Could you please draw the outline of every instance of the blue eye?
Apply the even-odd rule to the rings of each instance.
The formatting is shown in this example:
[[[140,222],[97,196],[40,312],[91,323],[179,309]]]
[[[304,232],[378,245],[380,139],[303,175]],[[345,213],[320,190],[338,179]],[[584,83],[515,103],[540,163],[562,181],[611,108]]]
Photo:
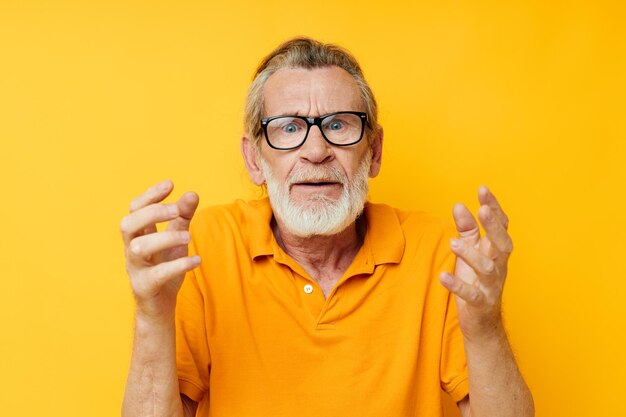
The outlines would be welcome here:
[[[342,123],[338,121],[334,121],[329,124],[329,125],[330,130],[339,130],[343,128],[343,123]]]
[[[292,123],[291,123],[282,127],[282,130],[286,133],[294,133],[298,131],[298,126]]]

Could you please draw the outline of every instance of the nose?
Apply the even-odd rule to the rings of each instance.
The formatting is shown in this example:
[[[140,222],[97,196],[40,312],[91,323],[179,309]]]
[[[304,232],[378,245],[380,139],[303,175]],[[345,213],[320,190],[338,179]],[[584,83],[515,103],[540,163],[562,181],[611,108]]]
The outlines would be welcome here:
[[[322,134],[320,128],[314,124],[310,129],[305,142],[299,149],[299,153],[301,158],[306,160],[311,163],[321,163],[330,161],[333,157],[333,152],[332,145],[326,141]]]

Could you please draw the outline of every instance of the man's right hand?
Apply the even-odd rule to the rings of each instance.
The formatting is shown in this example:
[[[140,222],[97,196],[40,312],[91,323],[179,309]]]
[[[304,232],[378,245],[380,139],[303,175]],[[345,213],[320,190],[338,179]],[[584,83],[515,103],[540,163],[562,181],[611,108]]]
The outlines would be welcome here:
[[[160,203],[173,191],[173,183],[167,180],[153,186],[130,203],[130,214],[121,220],[121,231],[125,246],[126,266],[137,305],[137,313],[145,319],[154,320],[171,319],[174,314],[177,294],[186,272],[198,266],[201,260],[198,256],[188,256],[188,244],[190,240],[189,225],[199,202],[197,194],[190,192],[186,193],[177,202],[170,204]],[[165,230],[157,232],[156,223],[169,222]]]

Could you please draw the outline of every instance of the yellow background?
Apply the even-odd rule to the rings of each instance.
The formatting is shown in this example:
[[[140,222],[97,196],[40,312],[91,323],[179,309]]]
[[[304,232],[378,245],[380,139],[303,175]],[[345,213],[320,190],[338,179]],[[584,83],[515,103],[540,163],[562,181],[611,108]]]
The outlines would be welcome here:
[[[273,1],[179,2],[147,1],[43,2],[2,0],[0,7],[0,280],[0,411],[5,416],[118,416],[130,352],[133,302],[126,276],[118,224],[133,197],[166,176],[175,182],[177,197],[184,189],[198,192],[204,206],[260,195],[246,178],[238,147],[244,94],[259,59],[285,38],[303,34],[347,46],[360,60],[379,101],[386,134],[382,175],[372,183],[371,199],[407,208],[422,209],[449,218],[451,205],[460,200],[476,209],[475,191],[482,182],[491,186],[508,212],[516,248],[505,293],[505,314],[511,340],[536,401],[537,416],[625,416],[626,269],[624,260],[626,219],[623,194],[626,182],[626,49],[626,15],[622,1],[499,2],[495,1]]]

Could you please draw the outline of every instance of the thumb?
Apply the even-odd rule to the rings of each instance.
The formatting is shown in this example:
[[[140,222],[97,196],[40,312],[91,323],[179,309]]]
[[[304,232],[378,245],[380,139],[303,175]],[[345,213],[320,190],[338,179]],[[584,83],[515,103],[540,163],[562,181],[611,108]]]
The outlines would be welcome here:
[[[168,223],[167,230],[172,231],[176,231],[189,230],[189,225],[199,203],[199,196],[194,192],[188,192],[181,196],[180,199],[175,203],[178,207],[179,213],[178,217]]]

